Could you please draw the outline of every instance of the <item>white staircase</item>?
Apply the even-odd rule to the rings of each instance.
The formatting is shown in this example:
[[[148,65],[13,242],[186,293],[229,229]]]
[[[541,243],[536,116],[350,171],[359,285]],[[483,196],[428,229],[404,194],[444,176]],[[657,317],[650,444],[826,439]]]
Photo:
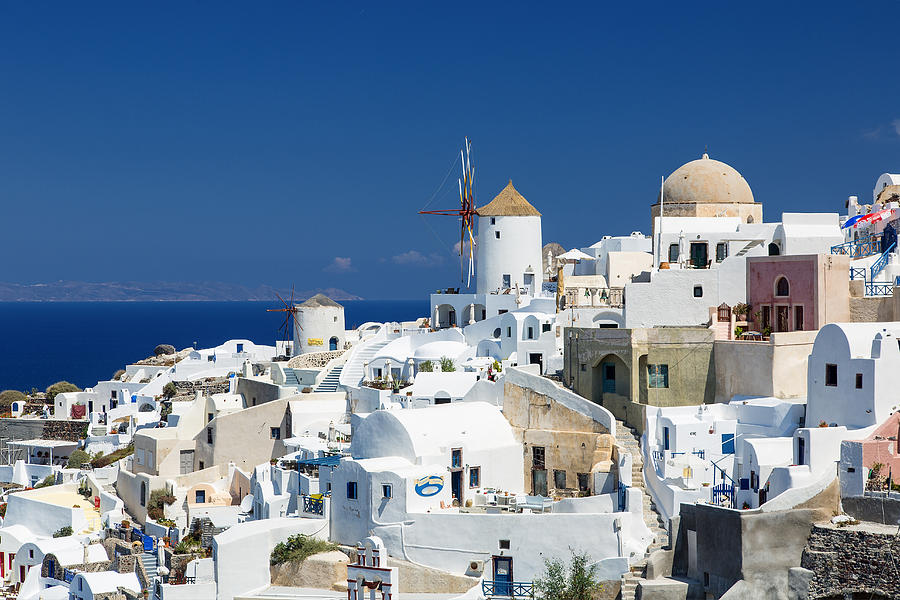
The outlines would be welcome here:
[[[337,392],[340,384],[340,378],[344,365],[339,365],[334,367],[329,371],[324,379],[319,383],[315,389],[315,392]]]
[[[363,342],[355,348],[352,355],[344,365],[339,375],[339,385],[345,388],[359,386],[364,376],[364,365],[370,361],[378,352],[392,340],[386,339],[386,335],[382,332],[366,342]]]

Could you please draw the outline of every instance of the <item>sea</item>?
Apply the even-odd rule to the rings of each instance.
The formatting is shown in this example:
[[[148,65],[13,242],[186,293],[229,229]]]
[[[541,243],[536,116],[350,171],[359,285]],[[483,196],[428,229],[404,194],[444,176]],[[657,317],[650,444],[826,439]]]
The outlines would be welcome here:
[[[170,344],[180,349],[194,345],[198,348],[214,347],[230,339],[243,338],[258,344],[274,345],[277,339],[284,339],[279,329],[284,320],[284,313],[271,313],[265,309],[281,307],[270,302],[56,302],[52,303],[0,303],[0,389],[42,390],[56,381],[67,380],[83,388],[111,378],[115,372],[128,364],[150,356],[158,344]],[[412,320],[429,315],[428,299],[416,300],[372,300],[344,301],[346,329],[352,329],[368,321],[378,322]]]

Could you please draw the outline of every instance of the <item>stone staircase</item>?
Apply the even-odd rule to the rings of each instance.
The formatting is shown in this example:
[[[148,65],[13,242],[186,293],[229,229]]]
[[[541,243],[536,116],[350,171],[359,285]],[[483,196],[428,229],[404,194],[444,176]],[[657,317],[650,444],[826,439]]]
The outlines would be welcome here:
[[[340,382],[340,376],[343,369],[343,365],[338,365],[330,370],[326,376],[318,385],[315,389],[316,392],[337,392]]]
[[[629,571],[622,576],[622,585],[620,595],[621,600],[634,600],[637,587],[640,580],[644,577],[646,569],[646,557],[655,551],[668,545],[668,530],[663,520],[649,494],[645,489],[643,473],[643,459],[640,446],[640,439],[634,430],[626,425],[621,420],[616,420],[616,442],[632,455],[632,487],[642,490],[643,513],[644,521],[654,537],[647,550],[646,556],[641,560],[632,564]]]

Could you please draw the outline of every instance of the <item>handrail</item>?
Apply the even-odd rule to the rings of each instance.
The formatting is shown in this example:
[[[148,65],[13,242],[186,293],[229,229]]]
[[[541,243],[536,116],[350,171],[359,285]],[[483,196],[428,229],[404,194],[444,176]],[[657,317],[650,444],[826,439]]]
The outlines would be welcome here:
[[[841,255],[846,255],[852,258],[861,258],[880,253],[880,243],[881,235],[870,234],[858,239],[832,246],[830,250],[830,254]]]
[[[619,482],[618,487],[618,498],[619,512],[623,512],[626,510],[627,500],[627,492],[628,486],[623,483]]]
[[[865,282],[866,276],[866,269],[862,268],[850,267],[850,279],[853,280],[857,279],[861,279]]]
[[[870,269],[870,281],[874,282],[875,278],[879,275],[886,265],[890,257],[890,253],[896,248],[896,242],[894,242],[886,249],[875,263],[874,262]]]
[[[521,598],[534,598],[534,589],[533,582],[514,582],[487,580],[482,580],[482,588],[485,598],[498,597]]]
[[[303,496],[303,512],[320,515],[324,515],[324,500],[310,497],[311,496]]]

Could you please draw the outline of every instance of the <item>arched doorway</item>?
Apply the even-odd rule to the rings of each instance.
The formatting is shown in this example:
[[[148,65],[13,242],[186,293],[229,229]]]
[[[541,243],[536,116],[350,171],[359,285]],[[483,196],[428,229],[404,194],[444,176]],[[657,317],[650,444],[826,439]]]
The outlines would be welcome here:
[[[454,327],[457,325],[456,312],[455,308],[449,304],[443,304],[438,306],[437,313],[438,320],[437,325],[438,328],[445,328]]]
[[[778,244],[774,242],[768,244],[768,256],[780,256],[780,248]]]
[[[606,355],[594,363],[592,370],[592,398],[595,403],[602,404],[604,396],[612,394],[630,398],[630,382],[631,376],[629,368],[621,358],[615,355]]]
[[[338,338],[336,336],[332,336],[329,341],[329,349],[330,351],[334,351],[338,350],[338,346],[339,342]]]
[[[482,304],[469,304],[464,307],[463,325],[467,325],[476,322],[485,320],[486,316],[486,307]]]

